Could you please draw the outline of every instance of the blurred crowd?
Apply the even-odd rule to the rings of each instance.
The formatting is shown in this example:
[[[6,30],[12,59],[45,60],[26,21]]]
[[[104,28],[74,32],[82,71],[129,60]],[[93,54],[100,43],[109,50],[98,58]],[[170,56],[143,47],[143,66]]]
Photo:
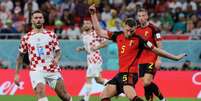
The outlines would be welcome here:
[[[90,17],[88,12],[88,8],[91,4],[95,3],[98,10],[98,15],[101,27],[108,30],[113,31],[122,31],[122,22],[125,18],[130,17],[136,17],[136,10],[141,7],[146,8],[149,12],[150,18],[150,22],[161,28],[162,34],[177,34],[198,35],[198,37],[194,37],[194,39],[200,39],[201,33],[201,0],[0,0],[0,34],[17,33],[24,33],[28,32],[31,28],[31,13],[36,10],[40,9],[44,13],[45,21],[45,26],[46,28],[54,31],[60,35],[60,38],[67,39],[79,39],[79,34],[80,36],[81,30],[80,25],[83,19],[89,19]]]

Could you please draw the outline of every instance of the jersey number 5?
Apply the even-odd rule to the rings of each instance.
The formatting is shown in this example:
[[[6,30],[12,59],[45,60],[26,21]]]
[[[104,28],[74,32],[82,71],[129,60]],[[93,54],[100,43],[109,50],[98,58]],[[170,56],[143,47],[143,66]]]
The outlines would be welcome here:
[[[123,54],[125,51],[126,46],[124,44],[121,48],[121,53]]]

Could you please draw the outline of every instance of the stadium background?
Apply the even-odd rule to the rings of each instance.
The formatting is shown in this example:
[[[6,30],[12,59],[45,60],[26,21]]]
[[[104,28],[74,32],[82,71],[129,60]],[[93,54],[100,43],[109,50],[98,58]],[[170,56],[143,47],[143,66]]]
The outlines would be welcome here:
[[[166,95],[171,98],[184,98],[175,100],[176,101],[196,101],[197,98],[201,98],[201,72],[200,74],[201,66],[201,0],[0,0],[0,75],[0,95],[5,95],[0,97],[0,101],[12,101],[8,95],[18,95],[12,97],[15,99],[28,99],[24,101],[32,101],[33,97],[27,96],[19,97],[19,95],[33,95],[30,85],[28,75],[28,68],[25,64],[21,73],[22,77],[23,87],[18,89],[13,83],[13,75],[15,66],[15,62],[18,51],[20,36],[31,30],[30,15],[34,10],[40,9],[45,14],[45,28],[54,31],[59,36],[62,53],[61,65],[63,69],[63,74],[67,88],[74,97],[84,92],[84,87],[86,63],[86,55],[84,52],[76,53],[75,48],[82,45],[80,38],[81,31],[80,26],[82,19],[89,19],[88,8],[90,4],[95,3],[98,10],[99,20],[102,28],[112,31],[122,31],[122,21],[127,17],[135,17],[136,13],[134,12],[140,7],[144,7],[148,9],[150,17],[150,21],[161,29],[163,38],[163,48],[168,51],[175,54],[186,52],[188,55],[186,58],[178,62],[176,62],[162,58],[162,66],[155,81],[159,84]],[[101,50],[104,62],[103,68],[104,68],[103,76],[109,79],[117,72],[118,64],[116,49],[117,49],[115,43],[109,42],[108,46]],[[94,94],[97,95],[103,87],[94,83]],[[139,95],[143,96],[141,81],[139,83]],[[54,95],[49,88],[48,90],[48,95]],[[75,82],[73,83],[67,82],[69,81]],[[189,97],[193,100],[188,100]]]

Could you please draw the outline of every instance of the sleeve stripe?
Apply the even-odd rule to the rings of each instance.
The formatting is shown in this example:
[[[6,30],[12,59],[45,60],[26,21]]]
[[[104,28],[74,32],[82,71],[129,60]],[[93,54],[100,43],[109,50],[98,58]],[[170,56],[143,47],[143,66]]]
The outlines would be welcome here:
[[[147,41],[147,46],[152,49],[154,48],[154,46],[151,42]]]

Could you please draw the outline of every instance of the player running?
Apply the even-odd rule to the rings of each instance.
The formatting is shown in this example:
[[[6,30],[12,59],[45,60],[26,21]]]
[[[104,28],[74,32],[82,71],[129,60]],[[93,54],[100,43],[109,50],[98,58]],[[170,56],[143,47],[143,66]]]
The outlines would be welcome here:
[[[84,45],[83,47],[79,47],[75,50],[80,51],[86,51],[87,53],[87,64],[88,66],[86,75],[87,79],[86,84],[86,93],[84,97],[85,98],[81,100],[84,101],[89,101],[89,97],[92,87],[92,79],[95,78],[95,81],[100,84],[104,85],[109,81],[101,77],[101,74],[102,68],[101,68],[103,60],[102,61],[100,50],[98,49],[105,47],[107,45],[107,41],[103,38],[102,38],[96,34],[96,33],[93,29],[93,28],[92,24],[90,20],[84,20],[83,23],[82,28],[83,32],[82,34],[82,38]]]
[[[61,55],[61,53],[58,40],[56,34],[53,32],[48,31],[43,28],[44,21],[44,17],[41,11],[37,10],[32,13],[32,19],[31,19],[33,27],[33,30],[27,33],[26,35],[22,36],[20,44],[19,53],[18,58],[17,56],[16,67],[15,82],[18,86],[19,84],[19,72],[20,66],[24,57],[24,54],[28,52],[30,64],[30,70],[29,74],[32,86],[35,93],[37,97],[38,101],[48,101],[48,99],[45,94],[45,88],[46,82],[50,87],[54,89],[57,94],[62,100],[63,101],[72,101],[71,97],[70,96],[66,91],[62,77],[60,73],[60,68],[58,65]]]
[[[139,97],[138,97],[133,86],[137,83],[138,79],[138,59],[141,53],[145,47],[149,48],[156,53],[161,56],[171,59],[175,60],[179,60],[183,58],[186,54],[181,54],[176,56],[156,47],[150,42],[149,41],[145,41],[139,36],[134,33],[134,30],[136,26],[136,23],[134,19],[130,18],[125,21],[124,31],[122,32],[116,32],[112,33],[108,31],[101,29],[97,18],[95,5],[91,5],[89,9],[91,16],[93,25],[95,29],[96,33],[102,37],[112,40],[117,43],[119,60],[119,72],[113,79],[108,82],[101,95],[101,101],[110,101],[110,98],[121,93],[123,93],[128,97],[130,101],[142,101],[144,100]]]

